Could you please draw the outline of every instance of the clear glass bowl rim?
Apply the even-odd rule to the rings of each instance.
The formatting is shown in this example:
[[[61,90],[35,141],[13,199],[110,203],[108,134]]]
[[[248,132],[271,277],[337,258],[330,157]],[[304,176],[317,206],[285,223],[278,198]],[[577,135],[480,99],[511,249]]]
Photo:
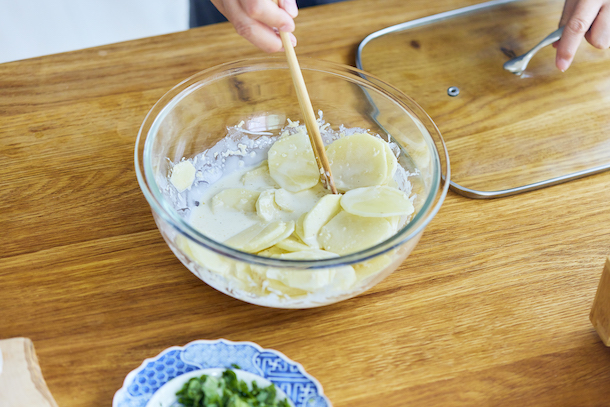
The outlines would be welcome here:
[[[323,269],[337,267],[362,262],[383,254],[403,244],[419,235],[439,211],[448,191],[450,176],[450,168],[448,152],[443,138],[436,125],[425,111],[412,99],[396,88],[371,74],[350,66],[316,59],[300,57],[301,70],[315,71],[340,77],[384,95],[417,118],[432,135],[434,148],[435,180],[437,187],[430,193],[418,214],[404,227],[394,235],[379,244],[351,254],[323,260],[290,260],[265,257],[240,251],[208,238],[190,225],[169,205],[156,184],[150,158],[146,154],[155,134],[150,134],[156,122],[160,122],[176,103],[191,92],[205,84],[240,73],[274,69],[290,69],[284,57],[266,57],[248,58],[220,64],[201,71],[180,82],[163,95],[148,112],[139,130],[135,145],[134,160],[137,180],[142,191],[153,212],[159,216],[184,237],[218,254],[235,260],[263,266],[296,269]],[[442,152],[444,161],[438,156]],[[437,150],[440,144],[442,151]]]

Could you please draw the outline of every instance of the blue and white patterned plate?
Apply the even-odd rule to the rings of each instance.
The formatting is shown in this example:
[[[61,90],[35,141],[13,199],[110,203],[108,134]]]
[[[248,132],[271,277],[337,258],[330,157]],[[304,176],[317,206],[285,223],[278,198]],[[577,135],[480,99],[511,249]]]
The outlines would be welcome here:
[[[145,360],[140,367],[130,372],[126,377],[122,388],[117,391],[113,399],[113,407],[144,407],[156,391],[168,381],[191,371],[212,368],[230,368],[234,365],[238,365],[240,369],[262,377],[273,383],[286,394],[296,407],[331,407],[331,403],[323,393],[320,383],[310,375],[306,373],[300,364],[291,360],[281,353],[271,349],[264,349],[252,342],[234,342],[223,339],[217,340],[196,340],[182,347],[172,347],[165,350],[155,357]]]

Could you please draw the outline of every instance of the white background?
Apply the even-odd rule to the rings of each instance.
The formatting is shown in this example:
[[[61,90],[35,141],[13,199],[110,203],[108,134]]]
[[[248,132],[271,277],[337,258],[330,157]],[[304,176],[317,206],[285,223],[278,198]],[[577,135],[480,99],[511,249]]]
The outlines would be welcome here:
[[[0,0],[0,63],[101,45],[184,30],[188,29],[188,0]]]

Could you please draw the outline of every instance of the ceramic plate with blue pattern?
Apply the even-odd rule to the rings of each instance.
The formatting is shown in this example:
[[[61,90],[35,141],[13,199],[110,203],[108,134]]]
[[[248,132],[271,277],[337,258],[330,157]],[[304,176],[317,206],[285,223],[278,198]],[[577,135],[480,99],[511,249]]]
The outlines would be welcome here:
[[[145,360],[141,366],[128,374],[121,389],[116,392],[113,401],[113,407],[145,407],[155,392],[172,379],[193,371],[214,368],[232,368],[235,364],[242,370],[261,377],[269,381],[284,392],[296,407],[331,407],[331,403],[323,393],[320,383],[310,375],[306,373],[300,364],[291,360],[281,353],[271,349],[264,349],[252,342],[236,342],[221,339],[217,340],[198,340],[181,347],[172,347],[165,350],[155,357]]]

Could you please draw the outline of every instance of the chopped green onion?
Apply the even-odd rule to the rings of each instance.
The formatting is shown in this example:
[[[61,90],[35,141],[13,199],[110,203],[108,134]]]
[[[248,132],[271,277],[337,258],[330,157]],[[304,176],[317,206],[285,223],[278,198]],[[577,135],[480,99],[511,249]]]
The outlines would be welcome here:
[[[192,378],[176,393],[179,403],[186,407],[291,407],[287,399],[280,400],[276,400],[277,391],[273,383],[267,387],[259,387],[255,381],[252,382],[251,389],[245,381],[238,379],[234,371],[227,369],[222,374],[220,378],[204,375],[198,378]],[[240,368],[236,365],[231,365],[235,368]]]

